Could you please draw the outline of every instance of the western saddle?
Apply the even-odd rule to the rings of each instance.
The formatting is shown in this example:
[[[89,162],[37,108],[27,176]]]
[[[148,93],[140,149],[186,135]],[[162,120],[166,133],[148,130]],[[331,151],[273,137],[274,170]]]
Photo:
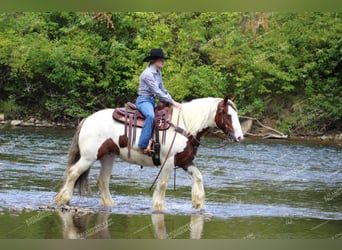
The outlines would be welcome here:
[[[128,101],[126,107],[118,108],[115,109],[112,115],[113,119],[124,124],[125,125],[124,134],[119,137],[119,145],[121,148],[128,147],[128,157],[130,158],[131,154],[130,153],[131,147],[135,144],[136,140],[136,128],[138,127],[142,128],[144,125],[145,118],[143,114],[139,111],[134,103]],[[155,112],[154,129],[154,133],[155,137],[154,142],[154,151],[156,151],[156,146],[160,148],[159,139],[159,130],[163,131],[162,138],[162,143],[165,143],[166,134],[166,130],[170,127],[170,123],[172,116],[172,110],[167,103],[159,102],[157,106],[154,111]],[[153,160],[156,166],[161,164],[157,160],[155,163],[155,158],[159,158],[159,152],[154,152],[153,156]]]

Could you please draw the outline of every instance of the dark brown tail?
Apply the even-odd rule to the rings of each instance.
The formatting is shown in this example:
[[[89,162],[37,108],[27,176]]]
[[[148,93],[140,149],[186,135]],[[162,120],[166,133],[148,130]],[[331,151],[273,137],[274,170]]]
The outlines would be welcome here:
[[[86,119],[83,119],[78,126],[73,138],[69,151],[68,165],[68,169],[69,168],[79,161],[81,157],[80,153],[79,144],[79,135],[83,124],[85,120]],[[90,171],[90,167],[88,170],[81,174],[75,183],[75,187],[77,188],[80,195],[84,195],[92,192],[91,191],[88,181],[88,175]]]

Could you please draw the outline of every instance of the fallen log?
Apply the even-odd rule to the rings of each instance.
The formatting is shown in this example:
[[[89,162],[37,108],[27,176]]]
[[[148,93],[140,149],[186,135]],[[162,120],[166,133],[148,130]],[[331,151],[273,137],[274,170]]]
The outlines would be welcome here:
[[[288,137],[289,136],[285,134],[260,122],[257,118],[246,116],[240,116],[241,119],[246,119],[246,121],[242,122],[242,126],[244,135],[256,137],[261,137],[264,139],[287,139]],[[258,125],[265,129],[270,131],[274,133],[259,133],[257,134],[249,132],[251,129],[254,121],[255,123],[256,121],[257,125]]]

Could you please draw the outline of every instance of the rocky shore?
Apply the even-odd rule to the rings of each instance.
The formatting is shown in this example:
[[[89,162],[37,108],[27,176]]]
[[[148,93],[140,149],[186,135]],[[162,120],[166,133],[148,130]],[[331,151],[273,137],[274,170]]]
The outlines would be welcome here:
[[[0,113],[0,130],[1,128],[22,127],[34,127],[49,128],[53,128],[57,127],[62,128],[75,128],[76,124],[71,122],[67,123],[57,122],[53,122],[45,120],[42,120],[32,117],[28,119],[18,120],[20,119],[9,120],[5,119],[4,115]]]

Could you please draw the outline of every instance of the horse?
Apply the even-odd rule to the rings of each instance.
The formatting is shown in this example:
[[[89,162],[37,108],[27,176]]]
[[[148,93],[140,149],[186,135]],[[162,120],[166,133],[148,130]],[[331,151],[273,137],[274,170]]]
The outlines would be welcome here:
[[[189,102],[183,103],[181,109],[173,108],[171,123],[176,125],[170,127],[166,132],[166,138],[160,149],[160,159],[163,164],[160,171],[160,176],[152,197],[152,211],[165,211],[165,195],[170,175],[175,167],[183,168],[186,172],[192,176],[192,186],[191,195],[193,208],[200,209],[204,208],[205,195],[201,173],[193,161],[200,143],[200,139],[206,130],[216,127],[223,131],[229,138],[236,142],[243,140],[243,135],[238,116],[238,112],[233,99],[208,97],[195,99]],[[88,176],[90,168],[95,161],[99,160],[101,164],[100,173],[98,179],[98,184],[101,195],[101,206],[114,206],[114,202],[109,189],[109,183],[115,157],[119,157],[124,161],[142,166],[154,166],[151,156],[144,154],[135,142],[130,151],[130,158],[127,147],[120,147],[119,138],[124,133],[125,125],[113,119],[112,115],[115,109],[104,109],[94,113],[81,121],[76,130],[70,146],[68,164],[65,173],[63,185],[54,198],[56,205],[62,205],[69,204],[73,194],[73,190],[77,185],[81,195],[90,190],[88,182]],[[138,139],[142,129],[137,128],[136,134]]]

